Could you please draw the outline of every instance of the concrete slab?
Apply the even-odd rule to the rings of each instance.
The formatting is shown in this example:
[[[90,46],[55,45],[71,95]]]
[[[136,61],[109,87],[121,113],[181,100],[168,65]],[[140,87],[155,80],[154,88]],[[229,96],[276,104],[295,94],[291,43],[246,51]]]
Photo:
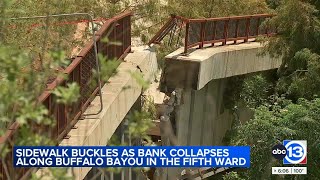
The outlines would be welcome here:
[[[68,134],[71,138],[65,139],[60,143],[60,146],[106,146],[109,140],[121,122],[142,93],[142,87],[130,73],[130,72],[141,73],[146,81],[152,82],[158,69],[156,55],[154,50],[147,47],[137,47],[133,49],[133,53],[130,53],[120,65],[117,69],[118,73],[114,76],[110,78],[108,83],[104,85],[102,89],[103,109],[101,113],[97,115],[84,117],[86,119],[80,120],[76,123],[76,129],[72,129]],[[92,168],[72,168],[74,179],[83,179],[90,170]],[[100,108],[99,97],[96,97],[88,108],[84,114],[93,113],[97,112]],[[39,176],[47,171],[47,169],[42,169],[37,172]]]
[[[186,89],[191,88],[195,90],[199,90],[212,80],[256,72],[278,68],[281,63],[281,58],[272,58],[268,55],[262,56],[259,55],[263,47],[259,42],[251,42],[249,43],[245,43],[234,45],[223,46],[200,49],[196,49],[188,55],[183,55],[183,47],[165,57],[165,66],[163,82],[167,89],[181,88]]]

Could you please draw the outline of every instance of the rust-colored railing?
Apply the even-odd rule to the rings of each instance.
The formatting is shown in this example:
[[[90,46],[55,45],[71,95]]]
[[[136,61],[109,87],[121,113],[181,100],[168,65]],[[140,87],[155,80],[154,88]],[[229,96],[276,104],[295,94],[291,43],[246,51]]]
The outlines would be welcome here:
[[[67,80],[61,78],[57,78],[47,86],[46,90],[39,96],[38,100],[48,109],[51,116],[56,120],[55,127],[47,129],[52,134],[52,138],[58,140],[58,143],[66,135],[78,120],[98,92],[99,88],[98,86],[93,86],[89,83],[93,78],[93,71],[96,67],[96,63],[94,45],[94,41],[89,41],[76,58],[72,60],[71,64],[64,69],[63,73],[68,77]],[[110,59],[122,59],[131,51],[131,20],[132,12],[125,12],[107,20],[103,25],[96,33],[96,39],[97,51]],[[52,90],[59,86],[66,86],[67,83],[71,83],[76,81],[80,86],[80,94],[81,96],[77,102],[69,106],[68,106],[54,102],[55,96],[52,92]],[[9,144],[9,142],[13,143],[14,135],[19,127],[18,123],[14,122],[0,139],[0,145],[8,144],[12,149],[13,144]],[[26,173],[26,169],[22,168],[12,168],[12,158],[11,153],[9,153],[5,160],[9,174],[16,174],[17,179]],[[5,179],[5,169],[1,161],[0,164],[0,179]],[[122,45],[108,44],[103,38],[108,38],[110,42],[120,42]]]
[[[261,26],[264,20],[273,16],[269,14],[258,14],[256,15],[242,16],[238,16],[215,18],[191,19],[185,18],[180,16],[172,15],[169,20],[149,42],[149,45],[153,43],[158,44],[163,40],[166,35],[170,34],[170,36],[175,35],[179,37],[181,33],[181,29],[184,29],[184,53],[187,53],[190,48],[198,46],[199,48],[203,48],[207,44],[214,46],[216,42],[223,45],[240,42],[242,39],[242,42],[247,42],[251,39],[255,40],[254,39],[259,36],[270,36],[275,34],[275,29],[265,26]],[[179,33],[175,32],[180,29]],[[172,41],[171,39],[168,41]]]

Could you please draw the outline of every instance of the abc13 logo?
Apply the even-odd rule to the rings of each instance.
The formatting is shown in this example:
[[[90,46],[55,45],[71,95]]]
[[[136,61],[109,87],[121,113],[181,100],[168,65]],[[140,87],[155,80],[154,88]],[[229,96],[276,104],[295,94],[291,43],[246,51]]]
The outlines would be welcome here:
[[[272,153],[273,157],[279,160],[283,160],[283,164],[307,164],[307,141],[305,140],[285,140],[284,139],[283,144],[279,144],[275,145],[272,149]]]

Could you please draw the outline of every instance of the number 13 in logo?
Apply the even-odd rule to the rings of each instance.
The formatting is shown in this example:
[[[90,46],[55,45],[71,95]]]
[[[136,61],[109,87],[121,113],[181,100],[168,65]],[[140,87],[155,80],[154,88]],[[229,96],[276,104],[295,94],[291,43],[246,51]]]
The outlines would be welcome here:
[[[283,160],[283,164],[307,164],[307,141],[303,140],[284,140],[283,143],[287,151],[287,153],[284,159]]]

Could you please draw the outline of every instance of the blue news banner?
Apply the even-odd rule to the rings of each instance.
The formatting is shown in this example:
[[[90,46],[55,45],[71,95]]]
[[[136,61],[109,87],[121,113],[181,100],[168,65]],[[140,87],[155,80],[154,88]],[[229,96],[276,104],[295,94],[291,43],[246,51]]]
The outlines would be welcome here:
[[[15,146],[13,155],[14,157],[14,166],[17,167],[246,167],[246,168],[250,167],[250,146]]]

